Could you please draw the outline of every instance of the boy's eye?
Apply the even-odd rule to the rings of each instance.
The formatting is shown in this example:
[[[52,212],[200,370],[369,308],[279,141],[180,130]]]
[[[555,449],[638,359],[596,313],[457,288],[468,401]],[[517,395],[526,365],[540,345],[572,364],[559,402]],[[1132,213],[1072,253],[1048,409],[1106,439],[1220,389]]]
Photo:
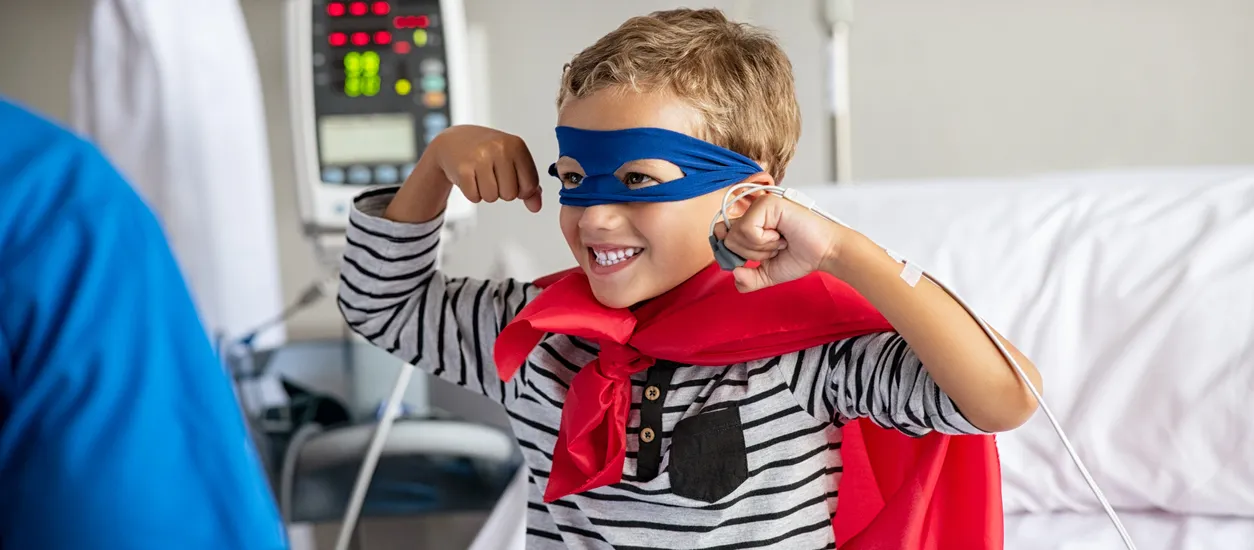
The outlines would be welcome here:
[[[576,187],[581,183],[584,176],[581,174],[573,172],[568,172],[560,174],[560,179],[565,188],[572,188]]]
[[[622,179],[623,183],[630,187],[644,187],[658,182],[655,179],[649,175],[638,172],[629,172],[624,174]]]

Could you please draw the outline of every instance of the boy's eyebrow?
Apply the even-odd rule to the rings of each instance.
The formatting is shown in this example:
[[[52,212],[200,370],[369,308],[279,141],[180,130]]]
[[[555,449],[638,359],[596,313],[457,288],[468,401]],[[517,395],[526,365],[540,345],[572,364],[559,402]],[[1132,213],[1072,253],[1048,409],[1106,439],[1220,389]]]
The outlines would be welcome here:
[[[568,156],[562,156],[555,162],[554,166],[563,168],[569,170],[576,170],[580,172],[585,172],[581,164],[576,160]]]

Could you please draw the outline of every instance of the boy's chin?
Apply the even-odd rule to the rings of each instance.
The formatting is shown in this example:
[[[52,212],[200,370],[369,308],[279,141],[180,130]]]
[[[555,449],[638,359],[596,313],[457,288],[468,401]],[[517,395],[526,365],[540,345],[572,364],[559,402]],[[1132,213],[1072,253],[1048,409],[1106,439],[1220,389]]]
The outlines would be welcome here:
[[[655,292],[650,293],[638,282],[634,281],[628,283],[611,285],[603,283],[591,282],[590,286],[594,296],[600,304],[608,308],[617,309],[626,309],[655,297],[660,293]]]
[[[608,308],[615,309],[629,308],[633,306],[641,300],[635,298],[631,292],[626,291],[630,289],[601,289],[597,287],[605,285],[593,285],[592,288],[594,296],[600,304]]]

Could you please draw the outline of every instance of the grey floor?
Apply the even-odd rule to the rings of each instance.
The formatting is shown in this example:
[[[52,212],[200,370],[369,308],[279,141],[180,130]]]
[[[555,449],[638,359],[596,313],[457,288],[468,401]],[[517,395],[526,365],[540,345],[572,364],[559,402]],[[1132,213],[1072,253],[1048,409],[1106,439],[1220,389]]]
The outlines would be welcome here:
[[[359,550],[465,550],[471,543],[487,517],[487,513],[459,513],[403,518],[371,518],[362,520],[359,529]],[[293,550],[333,550],[340,527],[338,523],[315,524],[312,529],[314,544],[310,545],[304,536],[293,535]]]

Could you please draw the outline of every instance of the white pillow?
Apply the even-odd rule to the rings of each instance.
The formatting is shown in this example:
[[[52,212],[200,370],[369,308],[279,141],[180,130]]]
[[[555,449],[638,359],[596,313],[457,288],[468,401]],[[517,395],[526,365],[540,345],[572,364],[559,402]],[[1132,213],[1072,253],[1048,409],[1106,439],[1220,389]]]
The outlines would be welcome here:
[[[1030,356],[1043,374],[1047,401],[1108,498],[1117,507],[1254,517],[1254,268],[1254,168],[1064,175],[1013,180],[938,181],[802,188],[827,210],[882,244],[919,263],[963,296],[982,316]],[[1098,505],[1041,411],[1024,428],[999,436],[1007,512],[1095,511]]]

